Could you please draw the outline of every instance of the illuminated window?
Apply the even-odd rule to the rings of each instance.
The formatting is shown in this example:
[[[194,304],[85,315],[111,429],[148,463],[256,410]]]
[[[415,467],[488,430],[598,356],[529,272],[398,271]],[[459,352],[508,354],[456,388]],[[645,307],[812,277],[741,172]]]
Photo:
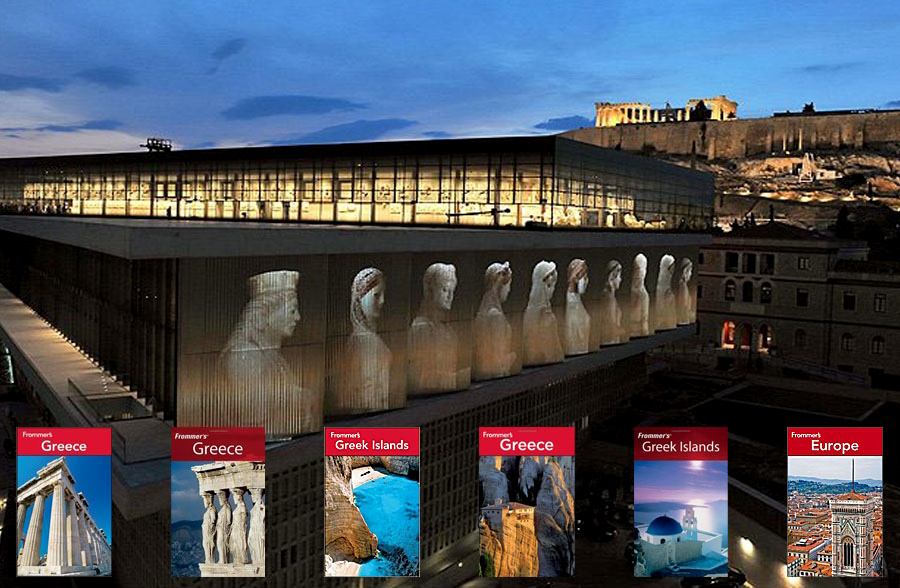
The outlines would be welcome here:
[[[725,284],[725,291],[724,295],[726,301],[734,301],[736,298],[736,283],[732,280],[728,280]]]
[[[855,339],[852,334],[844,333],[841,337],[840,347],[842,351],[846,351],[851,352],[855,350]]]
[[[800,256],[797,258],[798,264],[798,270],[810,270],[810,258],[806,256]]]
[[[735,326],[734,322],[730,321],[726,321],[723,326],[722,335],[722,348],[734,348],[735,332]]]
[[[887,299],[886,294],[875,294],[874,297],[873,310],[878,313],[882,313],[886,312],[887,304]]]
[[[772,286],[769,282],[765,282],[761,285],[760,298],[760,302],[765,304],[772,303]]]
[[[874,336],[871,342],[871,353],[874,355],[883,355],[885,348],[885,342],[883,337],[879,336]]]

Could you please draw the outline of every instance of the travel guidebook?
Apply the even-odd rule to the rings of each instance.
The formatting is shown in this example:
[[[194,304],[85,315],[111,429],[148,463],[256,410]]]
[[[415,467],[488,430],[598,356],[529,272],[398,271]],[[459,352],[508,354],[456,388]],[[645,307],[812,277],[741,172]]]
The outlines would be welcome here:
[[[171,490],[171,571],[173,577],[265,577],[266,502],[265,461],[265,428],[227,428],[177,427],[172,429]]]
[[[573,427],[537,427],[527,428],[492,427],[479,429],[480,542],[479,577],[574,577],[575,556],[574,467],[575,436]]]
[[[882,428],[788,428],[787,575],[791,577],[873,577],[883,575],[883,533]]]
[[[635,429],[633,566],[635,577],[718,577],[728,575],[728,514],[727,429],[723,427],[641,427]]]
[[[367,576],[372,577],[419,576],[420,538],[419,428],[374,428],[325,428],[325,549],[324,576]]]
[[[111,433],[109,428],[18,428],[17,433],[17,507],[18,517],[16,549],[18,576],[110,576],[112,563],[111,540]]]

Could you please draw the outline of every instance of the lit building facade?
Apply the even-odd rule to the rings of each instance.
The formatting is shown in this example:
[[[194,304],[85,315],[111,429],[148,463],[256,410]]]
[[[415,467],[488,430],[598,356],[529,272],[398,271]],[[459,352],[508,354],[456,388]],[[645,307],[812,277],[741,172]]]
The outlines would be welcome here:
[[[662,108],[654,108],[648,103],[633,102],[625,103],[595,103],[596,116],[595,121],[595,127],[612,127],[624,124],[637,124],[679,122],[691,120],[691,112],[702,102],[708,113],[708,120],[723,121],[736,119],[738,104],[723,95],[710,98],[689,99],[685,108],[673,108],[668,103]]]

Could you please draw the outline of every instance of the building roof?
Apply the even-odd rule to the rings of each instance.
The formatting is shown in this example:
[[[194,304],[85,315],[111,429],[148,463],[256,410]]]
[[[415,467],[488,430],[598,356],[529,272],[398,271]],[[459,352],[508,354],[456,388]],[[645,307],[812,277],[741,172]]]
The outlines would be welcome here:
[[[665,515],[663,515],[654,519],[647,528],[647,534],[658,536],[678,535],[682,533],[683,531],[682,525],[672,518]]]
[[[851,493],[846,493],[838,496],[836,500],[864,501],[868,500],[868,497],[859,494],[854,491],[849,492]]]
[[[741,226],[721,235],[726,238],[759,239],[786,240],[805,240],[820,241],[829,240],[827,237],[816,232],[782,222],[774,221],[770,221],[750,226]]]
[[[853,273],[883,274],[890,275],[900,275],[900,261],[886,260],[863,260],[841,259],[835,265],[834,271]]]
[[[800,571],[815,572],[822,576],[831,576],[831,566],[826,563],[818,562],[810,559],[799,568]]]

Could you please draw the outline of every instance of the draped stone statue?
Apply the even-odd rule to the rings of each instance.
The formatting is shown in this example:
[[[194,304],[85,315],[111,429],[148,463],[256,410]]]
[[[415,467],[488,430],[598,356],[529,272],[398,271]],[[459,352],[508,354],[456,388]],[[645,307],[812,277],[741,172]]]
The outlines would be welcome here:
[[[428,267],[423,276],[423,298],[416,316],[408,332],[409,380],[409,392],[418,394],[451,391],[467,388],[470,382],[470,368],[459,368],[457,333],[446,318],[451,309],[457,284],[456,269],[452,264],[436,263]]]
[[[644,283],[647,271],[647,259],[644,254],[640,253],[635,256],[633,263],[633,271],[630,296],[630,335],[634,337],[648,336],[650,334],[649,327],[649,296]]]
[[[541,261],[534,266],[532,277],[532,284],[528,304],[524,313],[523,328],[524,365],[541,365],[563,361],[564,355],[558,332],[557,322],[551,306],[551,300],[557,281],[557,271],[555,262]]]
[[[331,399],[330,410],[338,414],[365,412],[396,408],[390,404],[390,374],[392,353],[377,332],[377,322],[384,306],[386,285],[383,272],[370,266],[360,271],[353,280],[351,287],[350,318],[353,330],[348,339],[346,351],[346,364],[338,367],[337,384]]]
[[[485,272],[484,285],[484,293],[474,321],[475,341],[475,351],[473,359],[473,379],[481,380],[510,376],[518,354],[513,350],[512,329],[502,307],[507,298],[511,287],[512,271],[508,262],[490,264]]]
[[[600,298],[600,345],[614,345],[622,342],[622,313],[617,300],[617,292],[621,284],[622,266],[617,260],[612,260],[606,265],[607,275]]]
[[[679,269],[676,290],[677,321],[679,325],[684,325],[693,323],[696,319],[696,313],[694,300],[690,286],[693,265],[691,260],[685,257],[681,260]]]
[[[250,488],[250,492],[253,503],[250,515],[249,548],[251,559],[253,563],[261,566],[265,566],[265,524],[266,508],[263,499],[263,488]]]
[[[265,426],[268,434],[292,434],[311,431],[321,425],[321,401],[309,390],[302,389],[297,375],[282,355],[281,348],[283,340],[292,335],[300,319],[297,291],[299,272],[278,269],[253,276],[247,280],[248,300],[232,333],[220,356],[230,392],[229,408],[219,422],[205,422],[210,425],[249,426]]]
[[[216,546],[218,551],[219,559],[217,563],[224,564],[230,563],[230,559],[229,540],[231,532],[232,520],[232,509],[228,497],[228,492],[225,490],[220,490],[216,492],[220,505],[216,526]]]
[[[231,492],[235,502],[231,529],[229,539],[229,548],[232,558],[233,564],[248,564],[247,526],[247,521],[248,515],[245,503],[243,497],[245,491],[241,488],[232,488]]]
[[[204,492],[202,495],[206,509],[204,515],[202,523],[202,541],[205,557],[205,564],[211,564],[215,563],[216,528],[217,515],[213,499],[214,495],[209,492]]]
[[[657,279],[655,306],[656,314],[656,329],[660,330],[675,329],[677,318],[675,304],[675,296],[672,287],[672,280],[674,275],[675,265],[675,258],[671,255],[665,254],[660,260],[659,271]]]
[[[584,306],[582,296],[586,292],[589,280],[588,275],[588,266],[584,260],[576,258],[571,261],[568,268],[568,274],[564,337],[566,355],[586,354],[589,350],[590,323],[591,318]]]

